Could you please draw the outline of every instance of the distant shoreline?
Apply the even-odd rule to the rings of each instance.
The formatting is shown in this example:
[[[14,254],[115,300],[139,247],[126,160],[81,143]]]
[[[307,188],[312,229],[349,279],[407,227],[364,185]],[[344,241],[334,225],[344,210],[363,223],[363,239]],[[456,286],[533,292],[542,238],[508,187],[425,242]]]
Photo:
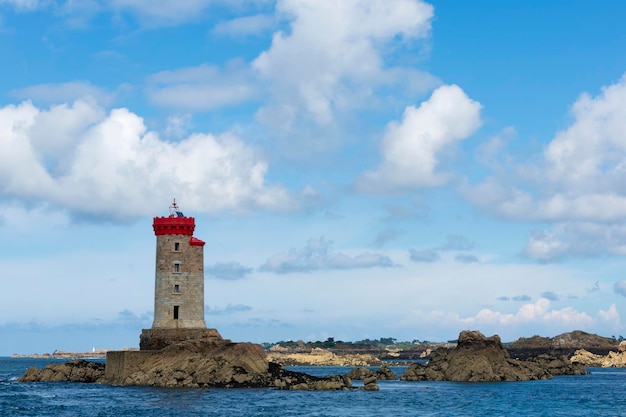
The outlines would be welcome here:
[[[99,349],[96,350],[85,352],[54,351],[53,353],[45,353],[41,354],[37,353],[31,354],[12,354],[10,358],[23,358],[46,359],[105,359],[107,354],[110,349]],[[120,350],[136,350],[138,349],[132,348],[124,348]]]

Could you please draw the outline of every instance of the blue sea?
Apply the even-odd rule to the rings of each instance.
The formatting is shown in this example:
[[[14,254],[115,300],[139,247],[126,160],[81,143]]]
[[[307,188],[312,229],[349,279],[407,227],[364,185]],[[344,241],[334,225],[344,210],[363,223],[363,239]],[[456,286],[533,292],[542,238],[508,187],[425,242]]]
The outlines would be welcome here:
[[[590,368],[591,374],[586,376],[561,376],[549,381],[494,383],[411,382],[393,381],[379,381],[380,391],[375,392],[359,390],[330,392],[296,392],[265,389],[226,390],[222,389],[169,389],[142,387],[118,387],[96,384],[68,383],[19,383],[15,380],[31,365],[42,367],[53,361],[44,359],[28,359],[0,358],[0,416],[110,416],[114,417],[135,416],[360,416],[569,416],[626,416],[626,369],[608,369]],[[290,369],[317,375],[347,373],[350,368],[334,367],[290,367]],[[401,375],[405,367],[391,368]]]

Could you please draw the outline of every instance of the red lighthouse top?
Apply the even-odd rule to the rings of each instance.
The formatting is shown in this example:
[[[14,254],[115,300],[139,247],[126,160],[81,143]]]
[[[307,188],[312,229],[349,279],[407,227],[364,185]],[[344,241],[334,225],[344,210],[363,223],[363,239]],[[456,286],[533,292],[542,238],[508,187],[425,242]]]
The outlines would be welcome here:
[[[153,222],[153,228],[156,236],[165,235],[182,235],[193,236],[193,232],[195,228],[195,219],[192,217],[185,217],[183,213],[180,210],[174,198],[173,204],[170,207],[170,215],[167,217],[154,217]],[[198,241],[200,240],[192,237],[192,239]]]

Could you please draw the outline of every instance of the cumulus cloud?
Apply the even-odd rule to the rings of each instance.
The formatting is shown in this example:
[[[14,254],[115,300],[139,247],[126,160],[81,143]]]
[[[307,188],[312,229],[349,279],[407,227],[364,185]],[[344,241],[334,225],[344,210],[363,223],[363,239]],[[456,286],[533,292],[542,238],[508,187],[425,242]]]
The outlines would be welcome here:
[[[409,251],[410,255],[410,259],[415,262],[434,262],[440,260],[441,258],[437,251],[431,249],[421,250],[410,249]]]
[[[423,89],[433,86],[433,76],[401,68],[385,68],[382,56],[386,46],[392,43],[425,38],[430,33],[430,22],[433,16],[433,6],[418,0],[390,0],[386,1],[354,0],[337,1],[331,0],[283,0],[276,3],[276,15],[288,22],[289,31],[281,31],[274,34],[270,48],[254,60],[253,67],[268,84],[272,91],[273,101],[259,112],[260,120],[278,127],[290,127],[296,119],[304,117],[324,126],[334,120],[334,112],[364,102],[357,99],[369,96],[376,83],[399,82],[409,86],[408,79]],[[272,121],[281,121],[279,126]]]
[[[554,310],[550,308],[550,299],[542,298],[532,304],[525,304],[515,313],[503,313],[489,309],[484,309],[480,311],[474,316],[461,319],[461,322],[471,325],[490,324],[506,325],[537,322],[545,322],[556,323],[566,325],[588,325],[593,323],[593,318],[584,312],[579,312],[569,307],[559,310]]]
[[[574,121],[569,127],[557,133],[543,153],[541,164],[533,171],[526,171],[528,178],[541,181],[543,194],[535,195],[521,189],[509,188],[492,179],[476,190],[474,202],[484,201],[484,205],[507,217],[536,220],[558,220],[607,221],[623,219],[626,215],[626,188],[622,181],[626,168],[626,73],[617,83],[603,88],[601,94],[594,97],[584,93],[573,105],[571,111]]]
[[[543,262],[554,261],[573,256],[596,256],[607,254],[622,256],[626,255],[626,223],[608,223],[610,224],[576,221],[555,224],[551,230],[534,230],[529,237],[522,254],[527,258]]]
[[[402,190],[444,185],[450,178],[452,174],[439,171],[440,160],[444,151],[472,134],[480,125],[480,113],[481,105],[467,97],[457,85],[446,85],[435,90],[430,98],[418,107],[406,107],[401,123],[393,122],[388,125],[381,147],[382,161],[377,169],[366,173],[358,180],[356,185],[359,190],[372,193],[388,193]]]
[[[598,310],[598,318],[606,322],[613,323],[615,329],[621,329],[621,319],[618,311],[615,304],[613,304],[606,310]]]
[[[565,255],[567,251],[567,245],[552,234],[546,231],[533,231],[524,248],[523,255],[528,258],[539,261],[549,261],[557,259]]]
[[[231,280],[236,280],[244,278],[248,274],[252,272],[252,268],[247,267],[237,262],[233,262],[221,263],[217,263],[211,266],[205,266],[205,273],[216,279]]]
[[[269,258],[260,268],[261,271],[280,273],[305,272],[309,272],[318,270],[337,269],[347,269],[381,267],[390,267],[395,266],[389,257],[376,253],[364,253],[354,256],[350,256],[340,252],[333,252],[329,249],[333,241],[327,241],[322,237],[318,239],[309,239],[306,246],[302,249],[293,249],[288,252],[275,255]]]
[[[604,254],[626,255],[626,187],[623,180],[626,170],[626,73],[617,83],[604,87],[599,95],[582,94],[571,107],[572,124],[557,133],[536,162],[511,163],[509,171],[487,179],[478,185],[464,189],[465,194],[472,203],[502,217],[517,220],[547,221],[554,223],[554,229],[535,232],[529,237],[524,253],[529,258],[541,261],[557,260],[567,256],[592,256]],[[509,178],[511,183],[507,184],[500,178]]]
[[[211,134],[195,134],[175,143],[166,142],[155,132],[148,131],[141,117],[123,108],[107,112],[89,102],[77,101],[71,106],[66,105],[54,106],[47,110],[41,110],[27,102],[0,108],[0,190],[4,195],[25,202],[45,201],[73,212],[116,219],[123,219],[154,214],[154,208],[161,206],[175,196],[191,211],[211,211],[228,209],[245,210],[256,207],[271,209],[284,209],[293,207],[293,201],[284,188],[265,185],[267,163],[254,148],[249,147],[237,137],[228,133],[216,136]]]

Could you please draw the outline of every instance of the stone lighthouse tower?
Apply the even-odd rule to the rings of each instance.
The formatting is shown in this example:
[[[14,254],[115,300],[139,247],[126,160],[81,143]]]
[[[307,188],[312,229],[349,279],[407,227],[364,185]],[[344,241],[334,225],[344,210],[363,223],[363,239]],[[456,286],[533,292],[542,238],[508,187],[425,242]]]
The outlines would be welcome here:
[[[191,217],[185,217],[174,200],[168,217],[154,217],[153,222],[153,227],[156,238],[155,297],[154,320],[152,328],[206,328],[204,317],[204,281],[203,248],[206,243],[192,236],[195,228],[195,219]]]
[[[205,242],[194,237],[195,221],[194,217],[185,217],[174,199],[168,217],[154,217],[153,228],[156,238],[155,290],[154,305],[154,320],[151,329],[144,329],[140,338],[140,350],[160,349],[170,344],[184,340],[204,338],[222,339],[216,329],[207,329],[204,317],[204,268],[203,251]]]

